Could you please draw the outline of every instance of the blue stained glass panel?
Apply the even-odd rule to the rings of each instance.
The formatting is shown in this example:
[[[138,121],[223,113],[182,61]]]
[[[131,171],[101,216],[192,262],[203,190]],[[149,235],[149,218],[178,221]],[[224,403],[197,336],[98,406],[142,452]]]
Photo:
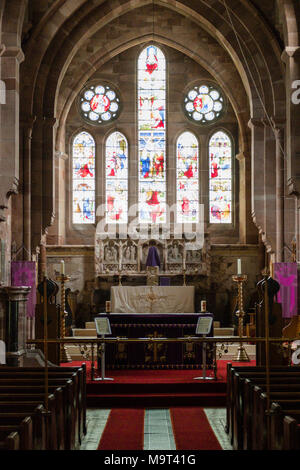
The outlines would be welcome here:
[[[126,223],[128,216],[128,145],[127,140],[123,134],[117,131],[116,131],[107,138],[106,145],[106,223]]]
[[[180,135],[177,141],[177,223],[197,223],[199,219],[199,171],[198,142],[193,133],[187,131]]]
[[[72,153],[72,180],[73,188],[72,217],[73,223],[84,224],[95,223],[95,142],[92,136],[86,132],[80,132],[74,139]]]
[[[217,131],[211,138],[209,144],[209,154],[210,176],[209,190],[210,210],[210,223],[232,223],[232,145],[229,137],[224,131]]]
[[[161,50],[154,45],[150,45],[143,50],[140,55],[138,61],[138,135],[139,157],[139,219],[141,223],[163,223],[166,219],[166,117],[165,111],[166,107],[166,63],[165,58]]]

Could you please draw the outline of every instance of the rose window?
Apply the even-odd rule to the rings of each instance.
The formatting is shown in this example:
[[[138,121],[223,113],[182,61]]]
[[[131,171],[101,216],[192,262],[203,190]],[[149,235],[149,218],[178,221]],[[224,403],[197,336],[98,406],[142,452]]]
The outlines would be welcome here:
[[[95,86],[90,86],[84,89],[80,96],[79,104],[82,117],[91,124],[103,124],[108,122],[117,118],[120,110],[120,100],[116,92],[109,86],[100,84]]]
[[[188,92],[184,100],[184,108],[187,115],[191,120],[200,124],[208,124],[213,122],[219,118],[224,108],[224,99],[220,91],[215,88],[215,86],[209,85],[202,85],[200,86],[196,86]]]

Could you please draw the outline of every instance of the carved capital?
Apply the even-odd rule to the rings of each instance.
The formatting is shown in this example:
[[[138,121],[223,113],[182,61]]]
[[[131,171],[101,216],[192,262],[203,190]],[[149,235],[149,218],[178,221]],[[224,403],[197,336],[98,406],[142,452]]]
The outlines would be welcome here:
[[[299,58],[300,56],[300,46],[295,46],[293,47],[289,46],[285,48],[281,55],[281,59],[286,65],[291,57],[295,58]]]
[[[244,152],[241,152],[236,155],[236,159],[239,161],[241,161],[245,160],[246,156]]]
[[[33,128],[35,121],[36,123],[37,116],[29,116],[25,119],[20,120],[20,126],[23,130],[24,133],[28,139],[31,139],[32,137]]]
[[[287,185],[289,194],[297,196],[299,199],[300,195],[300,178],[290,177],[287,181]]]
[[[43,119],[44,125],[48,127],[53,127],[55,130],[58,127],[59,123],[59,121],[54,117],[50,117],[44,116]]]
[[[55,158],[59,160],[60,159],[65,161],[68,160],[69,156],[65,152],[57,151],[55,153]]]
[[[258,127],[259,128],[263,128],[264,126],[264,121],[263,123],[264,118],[260,119],[255,119],[251,118],[248,122],[248,126],[250,129],[254,129]]]
[[[25,56],[21,48],[12,46],[6,47],[4,44],[4,49],[2,53],[2,57],[5,58],[15,58],[18,63],[20,64],[24,61],[25,57]]]

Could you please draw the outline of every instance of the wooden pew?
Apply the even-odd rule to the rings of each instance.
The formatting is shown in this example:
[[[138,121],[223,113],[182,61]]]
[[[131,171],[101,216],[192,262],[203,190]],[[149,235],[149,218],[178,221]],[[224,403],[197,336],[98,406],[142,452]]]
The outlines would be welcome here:
[[[74,378],[74,372],[77,377],[77,397],[79,409],[78,412],[78,424],[79,442],[81,442],[83,437],[86,433],[87,430],[86,425],[86,366],[84,363],[79,367],[49,367],[48,372],[49,376],[58,378],[61,377],[65,377]],[[0,365],[0,377],[4,377],[10,373],[15,377],[22,378],[24,373],[30,373],[35,375],[33,376],[44,377],[44,367],[26,367],[18,368],[3,366]]]
[[[48,389],[49,393],[53,393],[55,397],[56,407],[56,413],[61,424],[61,429],[64,434],[65,445],[65,449],[77,449],[79,446],[78,435],[76,432],[76,411],[74,405],[74,393],[72,381],[67,379],[63,385],[59,387],[55,385],[49,385]],[[45,390],[45,385],[36,385],[33,384],[29,385],[0,385],[0,398],[2,394],[13,394],[13,396],[24,395],[26,394],[29,398],[33,394],[42,394]]]
[[[253,424],[254,422],[253,431],[253,450],[264,450],[268,448],[267,433],[267,416],[266,412],[267,408],[267,396],[265,392],[262,392],[261,388],[256,386],[254,389],[254,401]],[[288,409],[292,409],[297,406],[300,402],[300,392],[270,392],[270,400],[278,402],[282,406]]]
[[[53,450],[64,449],[64,442],[58,442],[58,436],[59,438],[58,430],[61,425],[63,426],[63,420],[61,420],[57,413],[57,401],[53,394],[49,394],[48,399],[48,404],[49,414],[47,418],[49,432],[48,433],[47,445],[49,449]],[[44,394],[0,394],[0,407],[4,408],[7,407],[15,407],[16,410],[22,409],[24,410],[38,406],[44,402]]]
[[[27,417],[22,420],[17,420],[17,423],[13,424],[0,424],[0,442],[5,441],[8,436],[13,432],[17,432],[20,437],[20,450],[33,450],[33,425],[31,417]]]
[[[227,417],[229,433],[232,444],[235,450],[243,448],[243,439],[241,430],[243,426],[244,388],[244,383],[246,378],[253,378],[265,377],[265,368],[262,367],[250,370],[246,367],[234,367],[230,369],[230,384],[228,390],[229,395],[227,404],[230,408],[227,412]],[[281,377],[283,373],[285,377],[300,377],[300,369],[293,367],[283,367],[279,366],[271,369],[270,371],[270,375],[276,377]]]
[[[291,415],[284,416],[283,421],[283,450],[300,450],[300,417],[297,412],[297,415],[293,409]]]
[[[16,411],[15,408],[12,411],[11,407],[6,407],[5,413],[0,411],[0,425],[7,424],[13,424],[20,421],[30,415],[33,423],[33,450],[47,450],[46,434],[47,418],[44,407],[41,405],[36,406],[29,414],[28,411]]]
[[[3,450],[7,451],[14,450],[20,450],[20,437],[18,432],[12,432],[3,440],[0,441],[0,451]]]
[[[252,440],[253,426],[253,409],[254,391],[254,387],[258,385],[265,391],[267,387],[266,381],[266,377],[258,377],[260,378],[244,379],[244,389],[243,400],[244,404],[243,409],[243,426],[241,431],[243,438],[243,450],[252,450],[253,446]],[[270,377],[270,390],[287,391],[295,391],[300,390],[300,377],[280,377],[280,383],[278,383],[278,378],[274,378]]]
[[[67,449],[73,446],[72,441],[75,440],[75,448],[78,448],[80,443],[80,434],[79,409],[77,387],[77,382],[71,378],[53,378],[51,375],[48,380],[48,387],[49,391],[53,391],[58,387],[62,389],[63,393],[64,428],[61,432],[63,432],[66,439],[71,435],[71,442],[65,444]],[[32,375],[21,378],[13,378],[11,374],[4,374],[8,376],[4,380],[0,372],[0,389],[5,390],[5,387],[16,387],[21,388],[24,392],[34,387],[36,389],[43,391],[45,386],[44,378],[32,378]],[[79,431],[76,437],[76,429]]]
[[[226,422],[225,431],[229,434],[232,445],[233,443],[233,418],[234,402],[233,379],[235,372],[239,372],[240,374],[244,372],[246,373],[245,377],[251,373],[264,375],[266,370],[266,366],[234,366],[233,367],[231,363],[227,363],[227,388],[226,411]],[[277,366],[270,368],[275,372],[290,371],[294,371],[299,370],[300,372],[300,367],[292,366]]]

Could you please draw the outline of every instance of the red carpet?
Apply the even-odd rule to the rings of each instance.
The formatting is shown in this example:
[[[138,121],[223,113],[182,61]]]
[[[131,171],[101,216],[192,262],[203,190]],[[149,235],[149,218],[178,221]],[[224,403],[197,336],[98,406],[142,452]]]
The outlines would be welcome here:
[[[88,406],[97,406],[113,408],[160,407],[179,407],[187,405],[200,407],[215,406],[226,406],[226,383],[227,379],[226,374],[227,361],[218,359],[217,380],[205,381],[194,380],[194,377],[202,376],[202,369],[197,369],[191,370],[187,369],[155,370],[106,370],[106,376],[114,378],[114,381],[100,382],[91,381],[91,362],[86,360],[87,376],[87,402]],[[61,365],[68,366],[79,366],[83,363],[78,361]],[[251,366],[255,366],[255,361],[252,361],[246,364]],[[206,375],[213,375],[213,370],[208,370]],[[245,363],[239,363],[233,362],[234,365],[246,365]]]
[[[167,369],[159,370],[133,370],[126,369],[122,370],[106,370],[106,377],[113,377],[115,383],[153,383],[157,382],[162,383],[170,383],[187,382],[194,383],[193,377],[202,375],[202,369],[173,369],[165,370]],[[237,362],[226,360],[217,360],[217,377],[218,381],[224,382],[228,381],[226,376],[227,372],[227,363],[231,362],[235,366],[241,365],[244,366],[248,365],[251,366],[256,366],[256,361],[252,360],[246,363]],[[80,366],[84,362],[85,362],[87,370],[87,382],[91,382],[91,361],[73,361],[69,363],[62,363],[61,366],[66,367]],[[207,371],[207,375],[213,375],[213,371],[208,369]],[[95,368],[98,366],[95,362]],[[107,385],[107,383],[102,385]]]
[[[144,409],[127,409],[113,408],[110,413],[97,450],[143,450],[144,438]]]
[[[177,450],[222,450],[222,449],[210,425],[203,409],[201,408],[183,407],[185,408],[171,408],[170,411],[175,441]]]

